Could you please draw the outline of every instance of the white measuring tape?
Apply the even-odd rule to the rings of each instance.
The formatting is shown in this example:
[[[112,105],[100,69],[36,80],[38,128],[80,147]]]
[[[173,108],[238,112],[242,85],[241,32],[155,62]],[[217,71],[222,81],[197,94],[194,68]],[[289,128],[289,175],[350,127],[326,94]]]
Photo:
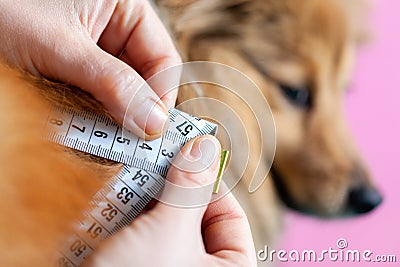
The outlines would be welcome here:
[[[217,125],[190,115],[175,109],[169,110],[170,122],[168,130],[159,140],[146,141],[134,135],[127,130],[120,127],[113,121],[106,117],[88,112],[72,110],[67,108],[54,108],[50,113],[46,125],[46,132],[49,140],[77,150],[125,164],[120,173],[108,184],[96,194],[90,204],[92,208],[85,212],[83,219],[75,226],[75,233],[67,240],[58,260],[58,266],[79,266],[86,257],[95,249],[99,242],[131,223],[132,221],[161,189],[168,170],[173,160],[185,143],[196,136],[209,134],[216,135]]]

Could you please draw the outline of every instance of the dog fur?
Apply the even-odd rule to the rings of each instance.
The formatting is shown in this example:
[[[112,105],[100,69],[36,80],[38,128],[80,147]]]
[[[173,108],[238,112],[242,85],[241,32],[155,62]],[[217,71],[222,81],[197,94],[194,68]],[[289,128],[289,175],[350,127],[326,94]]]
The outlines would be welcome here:
[[[258,85],[269,102],[275,119],[277,134],[277,149],[273,168],[275,184],[270,176],[257,192],[249,195],[247,188],[258,159],[261,139],[252,135],[250,164],[235,191],[249,218],[257,245],[272,244],[276,241],[281,224],[281,206],[278,195],[290,206],[299,210],[325,217],[349,215],[348,196],[353,188],[364,187],[374,189],[367,170],[354,145],[344,118],[342,108],[343,96],[350,81],[350,76],[355,50],[359,42],[364,39],[363,1],[327,0],[257,0],[253,1],[241,0],[217,1],[205,0],[192,1],[158,0],[156,4],[160,12],[167,22],[185,60],[210,60],[233,66],[247,75]],[[47,113],[48,102],[83,108],[108,115],[101,106],[88,95],[76,89],[29,77],[2,65],[0,69],[0,121],[5,132],[0,140],[2,149],[0,153],[1,187],[1,260],[3,266],[51,266],[55,248],[68,232],[82,209],[86,207],[89,199],[121,166],[50,144],[42,140],[43,120]],[[245,105],[236,104],[234,96],[219,93],[211,86],[203,86],[202,94],[219,99],[236,108],[249,130],[256,126]],[[180,102],[198,96],[191,88],[185,86],[178,97]],[[306,93],[307,98],[294,101],[286,95],[289,90]],[[194,107],[193,113],[202,107]],[[237,175],[233,172],[226,175]]]
[[[99,104],[82,91],[46,81],[34,78],[0,64],[0,117],[3,133],[0,142],[0,162],[1,182],[0,193],[1,197],[0,208],[2,215],[0,219],[1,228],[0,255],[2,266],[54,266],[56,248],[60,246],[61,242],[65,239],[83,210],[88,207],[89,200],[104,184],[108,180],[116,174],[119,169],[118,165],[71,150],[63,149],[59,146],[45,141],[43,137],[43,127],[49,112],[49,103],[60,103],[67,106],[74,107],[83,105],[93,111],[100,112]]]
[[[184,1],[158,0],[157,4],[168,24],[185,61],[214,61],[234,67],[252,79],[259,87],[268,101],[274,116],[277,133],[277,147],[271,175],[257,193],[249,194],[247,189],[260,155],[261,141],[268,142],[272,140],[260,140],[250,110],[234,96],[209,85],[203,85],[201,91],[188,87],[181,89],[179,101],[183,102],[198,96],[214,98],[226,103],[240,115],[250,136],[250,163],[239,185],[234,192],[244,207],[252,226],[256,245],[273,244],[282,224],[277,193],[288,206],[303,212],[323,217],[347,216],[364,212],[349,203],[353,191],[362,188],[377,198],[376,203],[380,202],[380,197],[374,187],[367,169],[355,146],[344,117],[343,106],[344,95],[351,82],[351,75],[356,49],[368,36],[365,18],[368,6],[365,1],[323,0],[309,0],[305,1],[287,0]],[[197,115],[202,107],[192,106],[189,111]],[[239,82],[223,73],[214,73],[219,77]],[[230,162],[234,166],[240,166],[242,162]],[[267,165],[267,159],[261,159],[261,164]],[[233,142],[240,142],[233,133]],[[234,171],[224,175],[239,175]]]

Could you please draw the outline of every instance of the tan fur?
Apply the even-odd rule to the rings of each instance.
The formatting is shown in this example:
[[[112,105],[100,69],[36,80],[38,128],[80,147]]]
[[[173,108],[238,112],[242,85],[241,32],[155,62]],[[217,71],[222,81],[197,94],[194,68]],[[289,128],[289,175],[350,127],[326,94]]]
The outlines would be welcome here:
[[[305,210],[323,216],[339,216],[344,213],[349,190],[360,183],[370,186],[369,175],[354,145],[343,115],[343,96],[349,83],[356,46],[367,37],[364,20],[367,4],[363,1],[325,0],[309,0],[305,1],[285,0],[248,1],[244,0],[228,1],[179,1],[159,0],[158,4],[167,21],[185,60],[203,60],[219,62],[236,68],[251,78],[260,88],[271,106],[277,128],[277,147],[273,169],[279,173],[292,199]],[[235,193],[249,216],[257,246],[267,243],[274,244],[281,225],[280,208],[277,202],[273,183],[270,177],[262,188],[252,195],[248,193],[247,188],[259,155],[260,139],[256,135],[248,137],[251,142],[251,158],[249,167]],[[241,116],[250,134],[255,133],[255,123],[248,110],[233,97],[210,86],[204,86],[201,95],[219,99],[235,109]],[[312,106],[311,110],[295,107],[289,103],[278,89],[278,85],[283,83],[298,88],[307,88],[312,98]],[[180,93],[180,102],[197,96],[193,89],[186,87]],[[216,74],[227,79],[236,79],[221,73]],[[196,113],[201,107],[192,107],[190,111]],[[242,162],[230,162],[239,166]]]
[[[103,185],[103,181],[113,176],[116,172],[108,167],[82,159],[83,155],[77,156],[55,145],[49,143],[43,139],[43,128],[49,109],[37,87],[32,86],[32,82],[26,82],[26,75],[23,80],[20,73],[0,65],[0,117],[2,133],[0,140],[0,184],[0,211],[1,215],[0,220],[0,250],[1,266],[54,266],[55,248],[59,247],[61,241],[65,239],[75,221],[87,205],[92,195]],[[41,85],[50,83],[41,81]]]

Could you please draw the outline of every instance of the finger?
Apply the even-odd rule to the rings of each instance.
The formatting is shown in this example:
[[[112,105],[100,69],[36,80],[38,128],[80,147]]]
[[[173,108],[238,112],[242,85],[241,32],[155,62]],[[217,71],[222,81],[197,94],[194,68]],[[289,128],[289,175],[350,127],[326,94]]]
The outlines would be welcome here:
[[[159,199],[160,202],[151,212],[163,218],[174,218],[174,222],[180,221],[192,226],[188,229],[199,231],[202,216],[211,198],[212,188],[218,172],[220,149],[220,145],[216,138],[211,136],[201,136],[190,141],[184,146],[169,170],[165,187]]]
[[[167,68],[181,63],[181,60],[169,35],[159,18],[152,8],[148,1],[123,1],[118,3],[110,20],[99,40],[99,45],[106,51],[118,57],[139,72],[142,76],[146,80],[155,74]],[[177,90],[170,85],[176,86],[179,81],[180,72],[175,72],[178,75],[170,76],[167,81],[158,80],[151,85],[154,90],[161,98],[169,109],[173,107],[176,100]]]
[[[79,87],[89,92],[106,107],[116,119],[135,134],[143,138],[152,139],[159,137],[161,134],[164,126],[168,120],[168,113],[165,106],[153,90],[144,81],[138,73],[125,63],[100,49],[89,37],[84,36],[76,40],[76,46],[72,46],[64,49],[61,55],[56,55],[56,59],[51,61],[53,64],[48,68],[48,72],[57,79],[62,80]]]
[[[202,227],[204,235],[204,241],[207,252],[216,257],[215,260],[220,261],[228,261],[234,265],[249,266],[256,266],[255,250],[250,228],[247,218],[243,210],[237,201],[230,192],[226,196],[214,202],[210,203],[204,215],[203,220]]]

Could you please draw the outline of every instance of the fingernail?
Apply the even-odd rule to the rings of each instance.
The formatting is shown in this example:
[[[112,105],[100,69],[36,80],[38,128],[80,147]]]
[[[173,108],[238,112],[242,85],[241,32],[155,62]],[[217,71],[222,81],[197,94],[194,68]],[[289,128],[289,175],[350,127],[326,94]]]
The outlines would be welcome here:
[[[193,143],[193,144],[190,150],[190,156],[193,161],[197,161],[201,162],[204,166],[204,167],[208,167],[216,161],[217,157],[217,151],[219,151],[219,145],[215,139],[205,136],[203,137],[197,138]]]
[[[171,108],[175,107],[176,99],[176,97],[171,95],[167,95],[169,96],[163,97],[163,101],[166,107]]]
[[[135,112],[133,119],[136,125],[145,131],[146,135],[150,136],[161,135],[164,126],[168,120],[168,114],[167,110],[162,102],[160,101],[157,102],[151,98],[146,98],[137,108]]]

